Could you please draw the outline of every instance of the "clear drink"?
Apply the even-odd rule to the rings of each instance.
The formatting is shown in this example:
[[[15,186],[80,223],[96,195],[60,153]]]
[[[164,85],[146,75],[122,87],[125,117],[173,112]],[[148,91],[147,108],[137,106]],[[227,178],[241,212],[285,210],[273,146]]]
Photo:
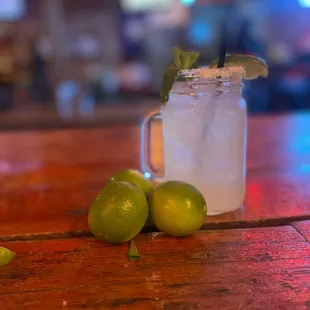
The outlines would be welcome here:
[[[243,67],[225,69],[212,69],[204,70],[203,74],[198,70],[191,70],[184,73],[192,75],[199,73],[199,77],[194,78],[190,81],[175,82],[167,103],[161,110],[161,116],[163,124],[164,150],[164,181],[177,180],[189,183],[197,187],[203,194],[207,203],[208,215],[214,215],[235,210],[241,206],[245,195],[246,149],[247,114],[245,101],[241,98],[242,80],[244,72]]]

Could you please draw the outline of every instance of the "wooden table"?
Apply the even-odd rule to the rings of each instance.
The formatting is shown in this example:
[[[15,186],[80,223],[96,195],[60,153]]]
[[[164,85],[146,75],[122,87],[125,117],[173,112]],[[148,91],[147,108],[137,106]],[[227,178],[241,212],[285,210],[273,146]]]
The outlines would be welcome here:
[[[92,129],[74,130],[12,132],[0,133],[0,244],[17,252],[17,256],[12,263],[0,269],[0,309],[230,309],[310,309],[310,114],[256,117],[249,120],[247,196],[244,205],[238,212],[207,218],[205,225],[201,231],[187,238],[171,238],[155,232],[154,227],[146,227],[144,232],[138,236],[136,242],[143,259],[137,262],[129,262],[126,257],[128,245],[110,246],[95,240],[87,229],[87,211],[93,199],[114,171],[125,168],[139,168],[140,124]],[[160,129],[155,126],[153,159],[157,165],[162,166],[161,154],[162,144]]]

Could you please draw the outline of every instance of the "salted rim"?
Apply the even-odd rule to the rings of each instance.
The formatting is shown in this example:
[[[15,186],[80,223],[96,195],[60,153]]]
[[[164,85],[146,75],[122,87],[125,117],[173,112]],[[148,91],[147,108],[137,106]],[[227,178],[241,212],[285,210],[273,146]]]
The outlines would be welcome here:
[[[205,78],[210,79],[221,78],[244,77],[246,74],[244,67],[240,66],[233,66],[235,67],[215,68],[201,68],[195,69],[181,70],[178,75],[183,77],[190,78]]]

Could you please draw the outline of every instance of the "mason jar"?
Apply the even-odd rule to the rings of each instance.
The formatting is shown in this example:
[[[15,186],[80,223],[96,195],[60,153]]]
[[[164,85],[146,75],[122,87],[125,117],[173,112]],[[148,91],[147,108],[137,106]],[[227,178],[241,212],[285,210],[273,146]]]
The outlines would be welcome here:
[[[207,215],[215,215],[236,210],[242,205],[245,195],[246,179],[246,154],[247,116],[246,103],[241,95],[242,82],[245,72],[241,66],[219,69],[201,69],[183,70],[179,74],[170,93],[168,102],[157,112],[151,113],[144,121],[142,133],[142,170],[147,176],[159,178],[164,181],[181,181],[189,183],[197,187],[204,196],[207,204]],[[163,131],[164,159],[164,171],[162,175],[154,168],[149,155],[152,144],[150,140],[151,125],[154,119],[162,119]]]

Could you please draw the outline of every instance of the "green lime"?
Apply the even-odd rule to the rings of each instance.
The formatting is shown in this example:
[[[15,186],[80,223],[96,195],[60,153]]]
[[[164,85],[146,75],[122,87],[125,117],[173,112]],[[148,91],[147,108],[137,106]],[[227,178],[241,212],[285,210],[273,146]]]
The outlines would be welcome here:
[[[94,201],[89,211],[88,218],[89,227],[92,233],[99,239],[114,244],[123,243],[132,239],[140,232],[144,225],[148,216],[148,203],[143,191],[134,184],[127,182],[117,181],[113,181],[108,183]]]
[[[143,174],[140,171],[132,169],[128,169],[126,170],[122,170],[114,174],[111,178],[112,181],[123,181],[132,183],[138,186],[146,195],[152,190],[153,186],[151,181],[144,178]]]
[[[171,181],[162,184],[155,188],[150,194],[149,199],[151,216],[157,228],[161,231],[169,235],[176,236],[184,236],[189,235],[198,230],[204,223],[206,215],[206,204],[203,195],[193,186],[183,182],[175,181]]]
[[[0,267],[4,266],[8,264],[13,260],[16,255],[17,254],[13,252],[6,248],[2,247],[0,247]]]
[[[251,80],[256,78],[260,76],[267,77],[268,75],[268,67],[265,61],[262,59],[255,56],[249,55],[227,54],[225,60],[224,68],[225,67],[232,67],[241,66],[245,69],[246,73],[246,79]],[[218,62],[219,59],[216,59],[210,66],[210,68],[217,68]]]

